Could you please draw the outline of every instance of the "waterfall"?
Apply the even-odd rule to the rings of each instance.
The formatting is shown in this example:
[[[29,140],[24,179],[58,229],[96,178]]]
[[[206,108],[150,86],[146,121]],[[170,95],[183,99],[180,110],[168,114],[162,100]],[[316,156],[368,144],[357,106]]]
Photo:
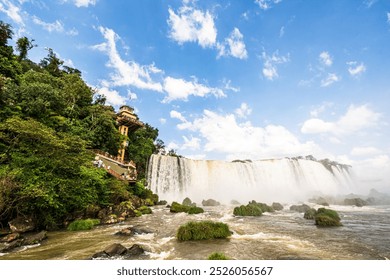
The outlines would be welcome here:
[[[350,193],[354,185],[354,181],[350,167],[337,164],[332,164],[302,158],[289,158],[253,161],[237,161],[231,162],[208,160],[198,160],[158,155],[152,155],[149,162],[148,171],[148,185],[151,190],[159,195],[162,200],[181,202],[185,197],[189,197],[194,201],[199,202],[205,199],[212,198],[227,203],[233,199],[244,202],[251,200],[266,202],[271,202],[275,201],[288,202],[303,200],[316,195],[334,195]]]

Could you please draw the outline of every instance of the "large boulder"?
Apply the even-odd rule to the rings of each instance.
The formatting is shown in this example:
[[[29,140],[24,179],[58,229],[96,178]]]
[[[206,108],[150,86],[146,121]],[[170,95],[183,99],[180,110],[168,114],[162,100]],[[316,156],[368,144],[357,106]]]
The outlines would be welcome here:
[[[103,252],[107,254],[107,255],[111,257],[114,256],[123,255],[127,253],[127,248],[123,246],[124,245],[118,243],[114,243],[104,249]]]
[[[304,213],[304,218],[307,219],[311,219],[311,220],[315,219],[315,216],[317,213],[316,209],[312,208],[308,210]]]
[[[131,246],[127,251],[126,255],[129,256],[133,257],[136,256],[142,255],[145,251],[142,247],[143,246],[137,245],[139,244],[135,244]]]
[[[0,243],[0,253],[3,253],[8,252],[18,247],[22,246],[23,240],[24,239],[17,239],[13,241],[8,243]]]
[[[219,206],[220,204],[221,203],[213,199],[206,199],[208,200],[203,200],[202,203],[203,206]]]
[[[292,211],[301,212],[299,213],[304,213],[309,210],[311,209],[311,207],[305,204],[301,204],[303,205],[294,205],[290,206],[290,210]]]
[[[20,234],[16,232],[17,233],[12,233],[5,236],[0,239],[0,242],[5,242],[9,243],[15,240],[20,238]]]
[[[29,235],[26,236],[23,240],[22,244],[23,246],[34,245],[39,243],[47,238],[47,231],[41,231],[41,232]]]
[[[366,206],[368,203],[364,200],[360,198],[347,198],[345,199],[344,200],[344,205],[347,205],[361,207]]]
[[[21,217],[17,217],[17,218],[12,220],[8,223],[11,231],[12,233],[19,232],[17,233],[22,233],[34,230],[36,226],[34,221],[30,218]]]
[[[191,207],[195,207],[196,205],[196,203],[192,202],[190,198],[186,197],[182,202],[182,205]]]
[[[272,204],[272,208],[276,211],[280,211],[284,209],[283,205],[282,204],[277,202],[273,202]]]
[[[339,221],[341,220],[337,212],[333,210],[324,208],[319,208],[315,216],[315,224],[318,226],[342,226],[341,222]]]

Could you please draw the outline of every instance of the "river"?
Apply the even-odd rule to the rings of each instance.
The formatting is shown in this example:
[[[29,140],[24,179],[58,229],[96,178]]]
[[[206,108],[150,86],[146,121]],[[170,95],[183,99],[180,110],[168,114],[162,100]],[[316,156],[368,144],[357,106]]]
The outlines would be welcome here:
[[[361,260],[390,259],[390,206],[369,206],[359,207],[330,205],[330,208],[338,211],[342,219],[343,227],[325,228],[315,227],[313,220],[304,219],[303,214],[288,210],[290,205],[285,205],[285,210],[265,214],[260,217],[236,217],[232,215],[233,206],[204,207],[206,213],[195,215],[189,215],[184,213],[172,214],[166,206],[157,206],[153,208],[153,214],[129,219],[120,224],[96,226],[93,230],[80,232],[54,231],[48,233],[48,239],[35,246],[25,247],[15,252],[0,255],[0,259],[24,260],[29,259],[43,260],[52,259],[60,260],[73,259],[86,259],[113,243],[120,243],[127,247],[138,243],[145,248],[146,252],[140,259],[162,259],[175,260],[180,259],[191,260],[206,259],[212,252],[222,252],[230,258],[239,260],[254,259],[298,259]],[[220,221],[228,224],[233,234],[228,240],[195,241],[177,242],[175,235],[179,226],[190,220],[207,220]],[[130,237],[115,235],[119,230],[130,226],[149,230],[154,233],[135,235]],[[315,208],[320,206],[312,204]]]

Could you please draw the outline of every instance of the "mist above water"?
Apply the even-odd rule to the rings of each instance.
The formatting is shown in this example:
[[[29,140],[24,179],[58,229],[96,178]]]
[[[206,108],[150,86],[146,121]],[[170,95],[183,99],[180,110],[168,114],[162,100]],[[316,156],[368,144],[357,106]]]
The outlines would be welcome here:
[[[196,160],[158,155],[152,155],[148,168],[148,180],[149,188],[163,199],[169,201],[182,201],[185,197],[189,197],[194,201],[199,202],[205,199],[212,198],[228,204],[233,199],[242,202],[253,200],[265,202],[290,202],[303,201],[312,196],[325,195],[334,196],[353,192],[355,184],[350,168],[343,165],[329,164],[302,158],[289,158],[253,161],[239,161],[233,162]]]

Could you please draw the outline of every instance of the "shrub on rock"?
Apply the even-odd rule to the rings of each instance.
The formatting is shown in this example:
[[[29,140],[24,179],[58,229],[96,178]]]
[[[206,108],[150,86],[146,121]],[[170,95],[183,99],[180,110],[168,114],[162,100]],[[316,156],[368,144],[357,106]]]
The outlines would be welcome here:
[[[170,209],[170,212],[174,213],[178,213],[183,212],[190,214],[196,214],[203,213],[204,211],[202,208],[194,206],[189,206],[180,204],[176,202],[172,202]]]
[[[177,237],[179,241],[197,240],[220,239],[230,237],[231,233],[227,224],[219,222],[205,221],[196,222],[192,221],[180,226],[177,232]]]
[[[258,206],[254,204],[248,204],[247,206],[243,205],[234,208],[233,213],[236,216],[260,216],[262,215],[262,211],[259,206]]]
[[[137,209],[140,213],[141,211],[141,214],[152,214],[152,209],[147,206],[142,206]]]
[[[270,206],[264,203],[260,203],[253,200],[247,205],[253,204],[251,205],[255,205],[259,207],[263,213],[266,212],[274,212],[275,210]]]
[[[100,221],[97,219],[87,219],[83,220],[76,220],[69,224],[67,228],[67,230],[71,231],[88,230],[92,229],[94,226],[100,224]]]
[[[341,220],[337,212],[333,210],[324,208],[319,208],[315,216],[315,224],[319,226],[340,226],[342,225],[340,221]]]
[[[225,254],[216,252],[208,256],[208,260],[229,260],[229,259]]]

